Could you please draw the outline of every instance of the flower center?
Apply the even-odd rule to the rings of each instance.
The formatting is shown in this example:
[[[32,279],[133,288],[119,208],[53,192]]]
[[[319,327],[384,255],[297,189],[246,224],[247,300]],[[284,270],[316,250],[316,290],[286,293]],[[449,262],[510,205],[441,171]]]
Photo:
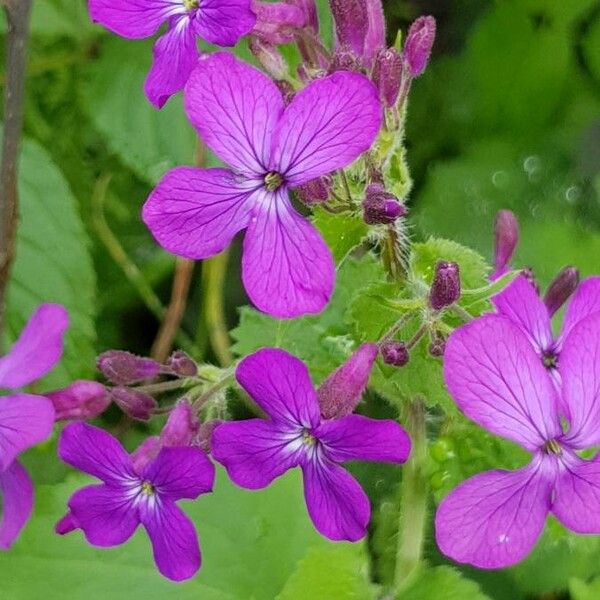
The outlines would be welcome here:
[[[141,487],[141,493],[147,496],[151,496],[154,495],[155,491],[153,486],[150,482],[146,481],[143,481]]]
[[[268,191],[272,192],[278,189],[283,183],[283,179],[282,175],[276,172],[270,172],[265,175],[264,180],[265,187]]]
[[[562,449],[558,441],[554,439],[548,441],[543,445],[542,450],[547,454],[557,455],[557,456],[562,454]]]
[[[302,433],[302,443],[307,446],[314,446],[317,442],[317,438],[311,434],[309,430],[305,429],[304,429]]]
[[[550,349],[545,351],[542,356],[542,361],[544,366],[549,370],[556,369],[558,365],[558,356],[554,350]]]
[[[183,0],[183,4],[185,8],[187,11],[191,11],[196,9],[200,6],[199,5],[200,0]]]

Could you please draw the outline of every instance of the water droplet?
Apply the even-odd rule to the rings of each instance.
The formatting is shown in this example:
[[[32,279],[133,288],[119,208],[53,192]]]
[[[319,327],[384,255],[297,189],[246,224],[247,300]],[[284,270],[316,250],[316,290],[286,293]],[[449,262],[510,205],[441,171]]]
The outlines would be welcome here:
[[[495,187],[502,189],[506,188],[509,182],[509,177],[507,171],[500,170],[493,173],[492,178],[492,182]]]
[[[576,203],[579,199],[581,195],[581,191],[579,187],[574,185],[566,189],[565,196],[566,201],[571,204]]]

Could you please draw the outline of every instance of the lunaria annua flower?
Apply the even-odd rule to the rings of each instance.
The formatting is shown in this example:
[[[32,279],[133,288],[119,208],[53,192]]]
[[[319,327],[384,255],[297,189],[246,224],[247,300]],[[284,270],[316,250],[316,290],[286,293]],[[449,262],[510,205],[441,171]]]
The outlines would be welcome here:
[[[13,392],[0,397],[0,487],[2,514],[0,525],[0,549],[8,549],[17,537],[29,518],[33,507],[33,485],[26,471],[16,459],[21,452],[47,438],[51,433],[55,416],[55,412],[51,401],[42,396],[18,392]],[[39,307],[32,316],[8,354],[0,359],[0,388],[17,389],[35,382],[53,368],[62,355],[64,333],[68,325],[68,314],[61,305],[45,304]]]
[[[370,516],[369,500],[359,484],[338,464],[352,460],[363,460],[403,463],[410,453],[410,439],[400,425],[393,420],[375,420],[356,414],[328,420],[322,418],[316,391],[311,382],[307,368],[299,359],[281,350],[267,348],[245,358],[237,368],[236,379],[270,418],[223,423],[214,430],[211,441],[213,457],[225,466],[231,479],[238,485],[250,489],[264,488],[290,468],[301,466],[304,478],[304,493],[309,514],[317,530],[328,539],[356,541],[365,535]]]
[[[196,447],[163,447],[157,456],[140,471],[136,471],[130,457],[118,441],[105,431],[84,423],[71,423],[63,430],[59,444],[59,455],[63,461],[101,480],[103,484],[84,487],[73,494],[68,502],[69,511],[57,525],[56,533],[65,534],[78,528],[82,530],[88,542],[98,547],[108,547],[122,544],[132,536],[140,523],[145,527],[152,544],[155,562],[161,574],[177,582],[192,577],[200,567],[201,557],[196,531],[193,524],[175,502],[181,499],[196,499],[200,494],[212,492],[216,470],[203,451]]]
[[[250,32],[257,20],[249,0],[173,0],[88,0],[91,18],[120,36],[131,39],[139,39],[149,37],[156,33],[163,23],[168,23],[168,31],[158,39],[154,47],[154,61],[145,83],[145,95],[157,108],[161,108],[171,96],[183,88],[199,57],[196,38],[200,37],[210,43],[222,46],[234,46],[241,37]]]
[[[519,444],[533,455],[531,463],[516,471],[494,470],[479,474],[462,483],[441,502],[436,515],[436,539],[441,550],[453,560],[483,568],[503,568],[518,562],[530,552],[543,529],[547,514],[552,512],[563,525],[578,533],[600,533],[600,459],[583,460],[576,453],[600,444],[600,361],[600,312],[583,319],[572,328],[564,340],[558,368],[562,382],[560,393],[522,330],[509,320],[500,316],[487,315],[457,329],[449,338],[445,352],[444,376],[450,393],[465,415],[489,431]],[[562,427],[559,407],[561,403],[569,407],[568,425]]]
[[[330,299],[334,282],[334,265],[331,252],[313,225],[295,211],[290,201],[289,190],[349,164],[370,147],[380,128],[382,111],[376,89],[362,74],[338,72],[311,83],[286,106],[278,87],[264,74],[227,53],[217,53],[202,58],[185,87],[185,105],[188,116],[205,142],[232,169],[179,167],[166,173],[143,207],[143,219],[159,243],[174,254],[194,259],[203,259],[221,252],[241,229],[246,229],[242,265],[242,278],[249,297],[259,309],[276,317],[287,318],[321,311]]]

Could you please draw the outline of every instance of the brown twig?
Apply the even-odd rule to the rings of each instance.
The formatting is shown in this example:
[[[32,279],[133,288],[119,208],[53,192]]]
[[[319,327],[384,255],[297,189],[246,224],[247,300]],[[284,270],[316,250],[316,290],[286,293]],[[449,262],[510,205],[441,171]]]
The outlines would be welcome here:
[[[4,323],[5,296],[15,249],[18,208],[17,182],[18,172],[18,160],[23,121],[23,109],[26,60],[26,49],[29,27],[29,17],[33,0],[2,0],[8,23],[6,67],[6,82],[4,96],[4,128],[2,158],[0,169],[0,333],[3,329]]]

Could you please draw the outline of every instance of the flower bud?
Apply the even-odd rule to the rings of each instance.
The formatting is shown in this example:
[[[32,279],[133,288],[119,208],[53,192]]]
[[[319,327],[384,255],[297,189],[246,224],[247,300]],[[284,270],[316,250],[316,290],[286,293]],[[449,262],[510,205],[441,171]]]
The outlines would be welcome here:
[[[318,13],[315,0],[285,0],[285,2],[298,8],[303,12],[305,19],[305,26],[311,28],[316,34],[319,30]]]
[[[223,422],[219,420],[213,420],[201,424],[197,435],[194,441],[193,445],[199,446],[201,448],[208,454],[211,452],[211,441],[213,432],[216,428],[216,427]]]
[[[330,374],[317,390],[317,394],[322,416],[326,419],[337,418],[351,414],[358,403],[366,387],[372,368],[378,352],[377,344],[368,343],[362,345],[349,357],[347,361]]]
[[[347,48],[342,47],[335,50],[327,72],[330,74],[339,71],[346,71],[361,72],[363,69],[360,60],[356,57],[354,53]]]
[[[364,45],[369,23],[367,9],[365,0],[329,0],[329,2],[334,20],[337,42],[338,47],[346,47],[350,49],[356,57],[362,57]]]
[[[508,210],[499,210],[496,216],[494,227],[495,240],[494,253],[494,262],[495,272],[492,279],[496,279],[505,273],[513,255],[519,239],[519,228],[517,220],[514,214]]]
[[[322,203],[328,200],[332,185],[331,177],[325,176],[311,180],[306,183],[301,185],[295,189],[299,199],[306,205],[313,205]]]
[[[460,274],[458,264],[453,262],[438,261],[435,268],[435,272],[429,296],[429,306],[435,310],[440,310],[456,302],[460,297],[461,291]]]
[[[394,106],[397,100],[400,89],[402,74],[402,58],[399,52],[393,47],[379,53],[375,60],[372,76],[373,82],[379,90],[380,97],[385,106],[390,107]]]
[[[56,412],[56,420],[83,419],[90,419],[95,417],[102,413],[111,403],[110,395],[105,386],[97,382],[80,380],[74,382],[65,388],[48,393],[46,396],[53,404]]]
[[[428,350],[430,355],[437,358],[443,357],[445,349],[446,344],[445,340],[441,337],[436,337],[429,345]]]
[[[544,302],[551,318],[569,298],[574,292],[579,284],[580,279],[578,270],[573,267],[565,267],[560,272],[550,284],[544,297]]]
[[[149,463],[156,458],[162,446],[159,436],[152,436],[147,438],[131,453],[131,458],[135,472],[141,474]]]
[[[363,64],[367,68],[371,67],[375,58],[380,51],[384,50],[385,46],[386,36],[385,19],[381,0],[365,0],[368,19],[368,25],[367,32],[365,36],[362,59]]]
[[[381,224],[388,224],[392,223],[397,219],[406,215],[407,211],[405,205],[401,204],[393,194],[387,192],[383,186],[379,184],[370,184],[366,190],[366,196],[363,202],[363,217],[365,222],[370,225]]]
[[[419,18],[413,22],[408,32],[403,51],[403,56],[411,77],[414,78],[420,76],[424,71],[426,67],[430,56],[436,33],[436,20],[431,16],[425,16]]]
[[[192,377],[198,375],[198,367],[196,363],[188,354],[181,350],[177,350],[171,354],[166,363],[166,366],[170,372],[176,375],[184,377]]]
[[[281,80],[285,78],[288,72],[288,66],[283,56],[277,47],[257,36],[253,35],[249,37],[249,49],[270,76],[277,80]]]
[[[380,352],[384,362],[389,365],[400,367],[405,366],[409,361],[409,350],[404,342],[391,340],[393,341],[387,341],[381,344],[380,348]]]
[[[160,441],[163,446],[189,446],[199,430],[200,423],[190,404],[187,400],[179,401],[170,413],[166,423],[160,435]]]
[[[111,350],[100,355],[97,359],[97,365],[99,369],[109,381],[117,385],[125,385],[156,377],[161,372],[161,365],[154,360],[137,356],[127,351]]]
[[[251,34],[261,39],[265,42],[276,45],[294,42],[295,30],[305,27],[306,22],[306,18],[303,10],[295,6],[281,2],[262,2],[252,1],[252,10],[256,13],[257,20]]]
[[[134,389],[122,387],[116,387],[111,392],[113,401],[118,405],[125,414],[134,419],[142,421],[148,421],[151,417],[153,412],[157,407],[156,401],[150,396],[144,393]]]

